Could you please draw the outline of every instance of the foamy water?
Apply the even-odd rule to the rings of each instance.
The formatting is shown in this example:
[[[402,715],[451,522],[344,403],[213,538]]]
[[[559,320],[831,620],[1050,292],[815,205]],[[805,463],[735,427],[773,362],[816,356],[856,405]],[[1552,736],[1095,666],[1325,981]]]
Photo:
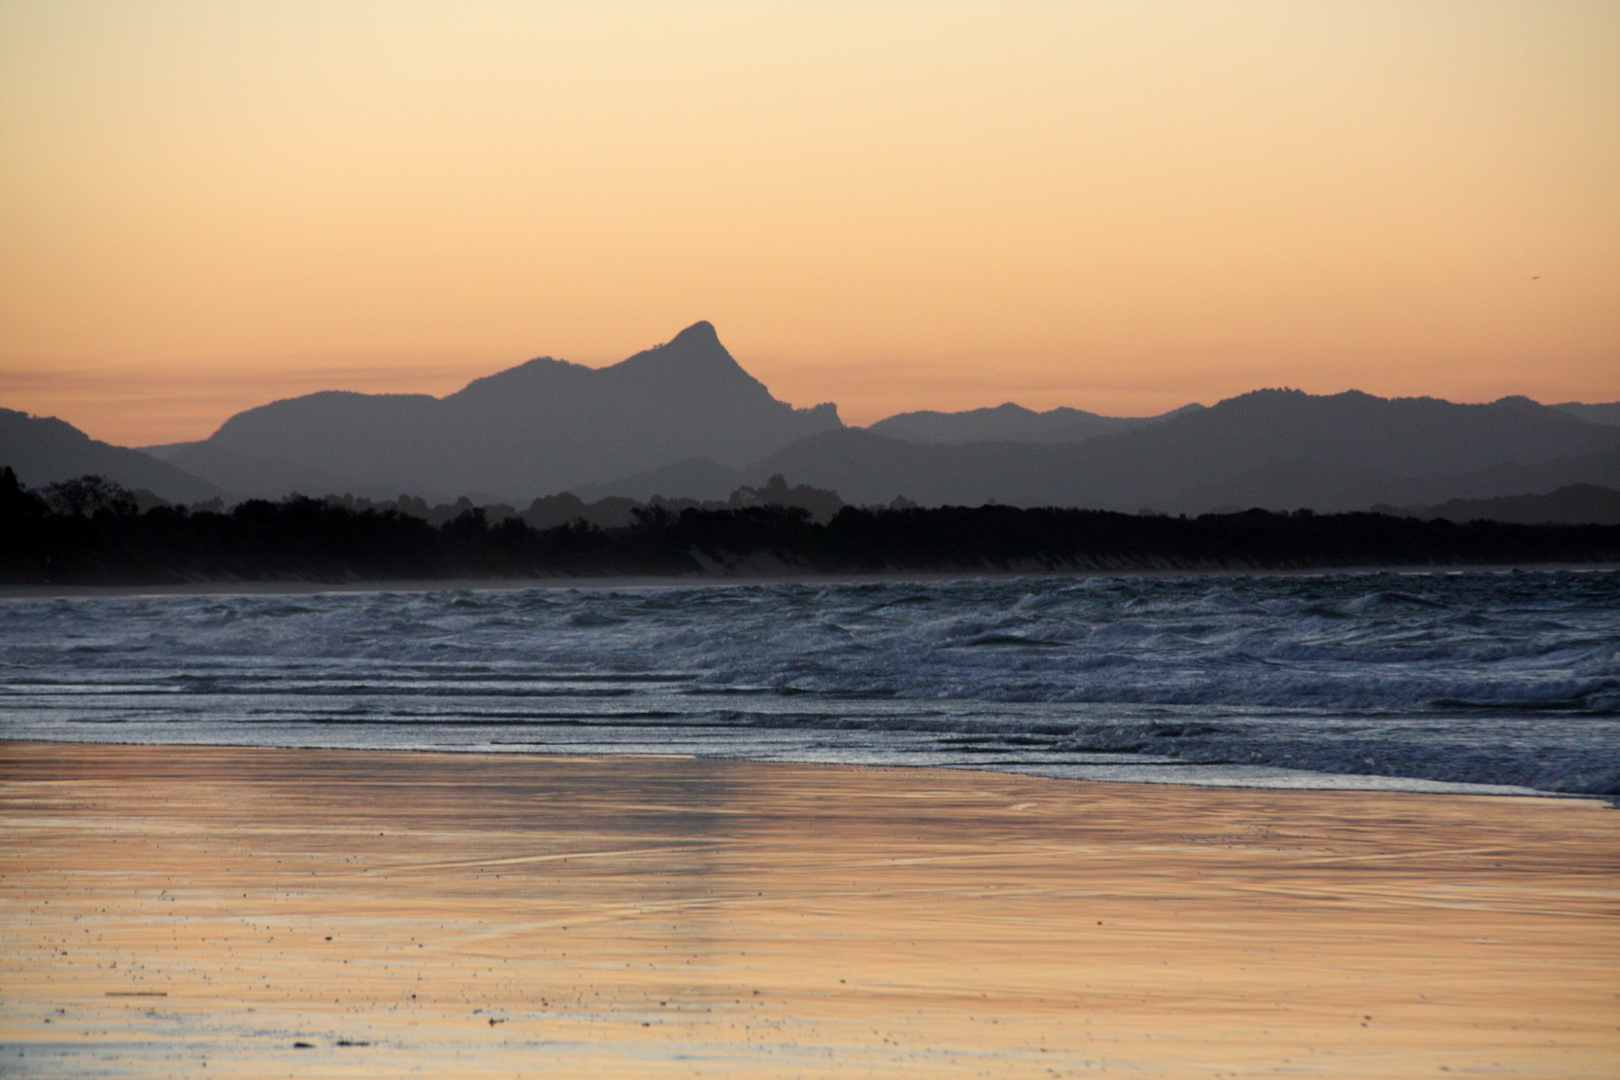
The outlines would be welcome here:
[[[1074,778],[1319,787],[1620,793],[1620,573],[1548,572],[1404,575],[1114,577],[257,595],[14,599],[0,603],[0,736],[32,739],[581,753],[676,753],[752,759],[983,768]]]

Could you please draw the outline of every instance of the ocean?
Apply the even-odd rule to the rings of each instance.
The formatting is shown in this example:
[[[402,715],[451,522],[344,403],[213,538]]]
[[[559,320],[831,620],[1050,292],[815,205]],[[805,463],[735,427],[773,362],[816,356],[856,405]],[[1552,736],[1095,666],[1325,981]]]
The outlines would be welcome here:
[[[1305,788],[1620,795],[1620,572],[1554,571],[1109,576],[513,588],[451,586],[418,590],[14,598],[0,601],[0,737],[11,739],[575,754],[685,754],[737,759],[996,770],[1074,779]]]

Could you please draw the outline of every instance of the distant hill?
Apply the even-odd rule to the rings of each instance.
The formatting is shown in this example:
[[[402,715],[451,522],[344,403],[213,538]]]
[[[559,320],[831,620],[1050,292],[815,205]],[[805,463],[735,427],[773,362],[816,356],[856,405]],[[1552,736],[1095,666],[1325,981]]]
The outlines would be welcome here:
[[[222,493],[218,487],[165,462],[138,451],[90,439],[88,435],[60,419],[30,416],[26,413],[0,408],[0,465],[10,465],[25,486],[36,487],[89,474],[99,474],[131,490],[144,489],[170,502],[189,503],[214,498]]]
[[[777,399],[733,360],[708,322],[698,322],[665,344],[601,370],[552,359],[538,359],[474,382],[449,397],[324,392],[276,402],[235,415],[204,443],[164,449],[223,487],[236,482],[265,493],[288,484],[319,483],[355,493],[387,497],[404,492],[481,493],[513,501],[612,480],[702,457],[730,468],[741,467],[804,436],[843,427],[832,404],[797,410]]]
[[[267,460],[240,453],[208,441],[142,448],[145,453],[176,466],[196,476],[204,476],[235,499],[279,499],[291,494],[320,495],[346,493],[353,485],[343,476],[284,460]],[[406,493],[437,499],[448,498],[448,493],[412,490]]]
[[[1462,522],[1485,520],[1530,524],[1585,524],[1620,525],[1620,491],[1591,484],[1570,484],[1546,494],[1507,496],[1482,499],[1451,499],[1440,505],[1402,507],[1379,505],[1372,507],[1377,512],[1429,520],[1440,519]]]
[[[1006,441],[965,445],[921,445],[854,429],[817,434],[767,457],[744,472],[750,483],[779,471],[796,481],[837,490],[846,501],[870,505],[904,495],[925,505],[1004,503],[1197,513],[1235,507],[1308,508],[1323,511],[1363,509],[1375,502],[1406,504],[1515,493],[1577,482],[1620,483],[1620,433],[1523,398],[1508,398],[1486,405],[1460,405],[1429,398],[1383,399],[1357,392],[1315,397],[1296,391],[1271,390],[1254,392],[1148,426],[1075,443],[1037,444]]]
[[[724,500],[742,484],[742,474],[740,470],[726,466],[707,458],[694,458],[643,472],[607,483],[578,485],[572,491],[587,502],[610,497],[627,498],[642,502],[661,495],[699,500]]]
[[[919,443],[960,444],[999,441],[1052,443],[1081,441],[1098,435],[1129,430],[1202,409],[1202,405],[1192,404],[1159,416],[1140,418],[1109,417],[1067,407],[1037,412],[1009,402],[997,407],[955,412],[917,411],[898,414],[872,424],[866,429],[872,433]]]
[[[1620,426],[1620,402],[1592,404],[1570,402],[1552,406],[1558,409],[1588,422],[1613,426]]]

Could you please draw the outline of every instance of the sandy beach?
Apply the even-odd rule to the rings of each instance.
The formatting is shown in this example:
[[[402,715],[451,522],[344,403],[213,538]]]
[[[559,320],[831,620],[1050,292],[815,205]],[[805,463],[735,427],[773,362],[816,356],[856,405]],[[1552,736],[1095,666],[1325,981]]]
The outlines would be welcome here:
[[[1620,1059],[1620,816],[1595,801],[1084,784],[981,773],[772,765],[655,757],[580,758],[6,743],[0,758],[0,1073],[29,1076],[588,1076],[881,1077],[1612,1076]]]

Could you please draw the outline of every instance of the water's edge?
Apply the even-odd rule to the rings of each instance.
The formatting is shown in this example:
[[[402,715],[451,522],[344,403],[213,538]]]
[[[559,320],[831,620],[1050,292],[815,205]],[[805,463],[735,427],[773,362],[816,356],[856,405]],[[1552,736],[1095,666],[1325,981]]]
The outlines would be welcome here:
[[[1615,796],[1620,787],[1620,573],[1581,571],[1216,575],[1110,575],[900,580],[552,584],[536,587],[29,597],[0,603],[0,739],[591,754],[671,753],[746,760],[964,768],[1078,779],[1279,787]]]

